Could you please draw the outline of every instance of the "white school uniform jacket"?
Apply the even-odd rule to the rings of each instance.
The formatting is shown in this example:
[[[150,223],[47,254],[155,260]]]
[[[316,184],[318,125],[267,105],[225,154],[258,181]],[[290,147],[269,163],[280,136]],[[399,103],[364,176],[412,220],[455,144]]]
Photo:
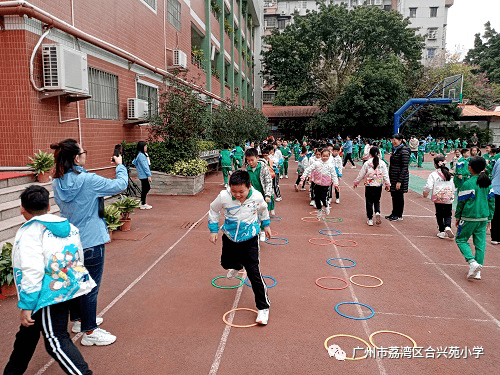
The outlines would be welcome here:
[[[335,168],[338,177],[342,177],[343,166],[343,162],[342,158],[338,155],[334,157],[333,155],[330,155],[330,159],[329,159]]]
[[[333,164],[319,160],[310,165],[304,172],[301,178],[303,180],[311,174],[311,181],[318,185],[325,186],[330,186],[332,183],[334,186],[338,186],[338,178]]]
[[[380,157],[379,160],[379,164],[375,170],[373,163],[373,158],[371,158],[366,162],[364,163],[358,175],[354,181],[354,185],[358,185],[360,181],[364,179],[366,182],[366,186],[371,186],[378,187],[383,185],[390,186],[390,182],[388,170],[387,166]]]
[[[423,191],[431,194],[431,200],[436,203],[447,204],[451,204],[454,200],[454,192],[455,188],[454,183],[452,178],[450,181],[446,181],[443,175],[440,170],[436,170],[430,174],[428,178],[425,186]]]
[[[270,220],[268,210],[268,206],[260,192],[251,187],[246,200],[242,203],[231,195],[230,190],[223,190],[211,204],[209,212],[208,226],[211,233],[218,233],[220,213],[222,211],[225,217],[224,222],[220,229],[226,234],[226,236],[234,242],[242,242],[250,239],[254,237],[259,233],[261,223],[264,228],[270,225]]]

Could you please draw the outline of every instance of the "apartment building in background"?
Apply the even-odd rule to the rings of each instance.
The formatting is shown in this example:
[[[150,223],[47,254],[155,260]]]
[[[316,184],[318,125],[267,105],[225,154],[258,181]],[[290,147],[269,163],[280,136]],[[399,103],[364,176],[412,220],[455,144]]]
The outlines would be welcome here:
[[[147,139],[148,134],[145,116],[158,112],[158,99],[170,78],[198,93],[201,99],[215,107],[224,102],[232,101],[243,106],[251,105],[260,108],[262,103],[260,54],[263,19],[263,3],[259,0],[48,0],[12,1],[0,0],[0,166],[20,167],[26,165],[28,156],[39,150],[48,151],[50,143],[67,138],[77,139],[88,152],[89,168],[101,168],[105,176],[114,144],[125,140],[130,142]]]
[[[344,5],[349,9],[360,6],[375,6],[387,11],[395,10],[401,13],[404,17],[408,17],[411,23],[410,28],[414,29],[416,33],[425,37],[425,46],[422,51],[422,64],[429,65],[443,61],[446,49],[446,31],[448,10],[453,4],[455,0],[324,0],[325,4],[333,3],[337,5]],[[303,1],[289,0],[264,0],[264,35],[270,35],[273,30],[284,30],[286,26],[292,23],[295,14],[306,15],[307,11],[319,10],[319,7],[316,0]],[[263,103],[272,103],[277,92],[269,82],[269,77],[264,76]]]

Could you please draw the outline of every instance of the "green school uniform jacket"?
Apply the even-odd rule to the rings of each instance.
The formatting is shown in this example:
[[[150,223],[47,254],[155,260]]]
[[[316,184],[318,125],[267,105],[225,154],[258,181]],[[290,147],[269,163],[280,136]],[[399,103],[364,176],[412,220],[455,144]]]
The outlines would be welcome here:
[[[289,147],[288,146],[286,147],[281,146],[280,149],[281,152],[285,160],[287,160],[291,154],[291,151]]]
[[[232,167],[231,153],[229,150],[225,149],[220,152],[221,166],[224,167]]]
[[[482,188],[477,185],[478,176],[471,176],[471,178],[464,183],[458,194],[458,199],[455,216],[457,218],[466,221],[490,221],[493,217],[495,209],[495,195],[490,185],[488,188]]]

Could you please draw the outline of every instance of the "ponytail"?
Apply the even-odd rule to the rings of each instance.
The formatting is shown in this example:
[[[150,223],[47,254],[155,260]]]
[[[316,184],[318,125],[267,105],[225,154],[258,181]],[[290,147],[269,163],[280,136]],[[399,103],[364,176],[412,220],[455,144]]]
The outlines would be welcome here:
[[[477,181],[477,185],[482,188],[488,188],[491,184],[491,180],[487,174],[486,175],[485,171],[482,171],[479,175]]]
[[[434,163],[436,168],[440,170],[443,175],[445,179],[445,181],[450,181],[452,176],[449,170],[446,166],[446,162],[444,157],[442,156],[438,156],[434,158]]]
[[[370,149],[369,153],[371,157],[372,155],[373,161],[373,169],[377,169],[378,166],[380,161],[379,160],[379,151],[378,147],[374,146]]]
[[[54,178],[61,178],[66,173],[74,167],[74,160],[76,156],[80,154],[80,148],[76,140],[72,139],[67,139],[58,143],[54,143],[50,145],[51,149],[55,150],[54,155],[55,160],[56,164],[55,169]]]
[[[484,158],[480,156],[476,156],[472,158],[471,158],[469,162],[469,166],[475,173],[479,175],[476,183],[479,187],[484,188],[488,188],[491,184],[491,180],[485,172],[486,164],[486,162]]]

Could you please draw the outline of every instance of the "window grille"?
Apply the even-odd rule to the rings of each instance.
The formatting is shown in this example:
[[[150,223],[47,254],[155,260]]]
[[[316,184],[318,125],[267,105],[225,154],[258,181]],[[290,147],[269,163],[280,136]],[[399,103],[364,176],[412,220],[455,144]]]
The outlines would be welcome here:
[[[157,10],[157,7],[156,0],[141,0],[145,3],[151,8],[155,11]]]
[[[89,67],[88,72],[89,89],[91,97],[90,99],[86,100],[86,118],[101,119],[119,120],[118,89],[118,76],[113,74]]]
[[[432,18],[437,17],[438,7],[430,7],[430,17]]]
[[[137,83],[137,98],[142,99],[148,101],[148,117],[156,116],[158,112],[158,88],[154,87],[140,83]]]
[[[417,8],[409,8],[409,13],[410,11],[409,17],[412,18],[416,18]]]

